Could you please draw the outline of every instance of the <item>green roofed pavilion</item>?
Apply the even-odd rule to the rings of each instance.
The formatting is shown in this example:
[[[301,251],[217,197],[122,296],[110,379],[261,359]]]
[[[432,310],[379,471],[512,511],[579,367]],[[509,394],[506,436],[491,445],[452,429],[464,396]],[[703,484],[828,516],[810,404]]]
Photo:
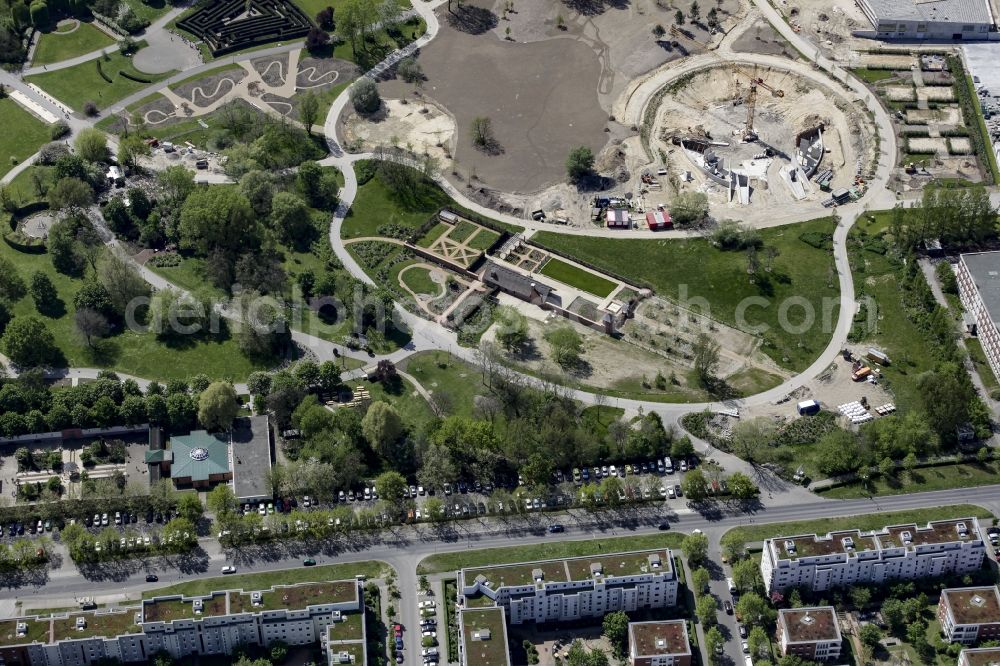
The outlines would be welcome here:
[[[203,485],[210,482],[226,480],[232,477],[229,455],[229,434],[213,435],[201,429],[184,436],[173,436],[170,441],[172,456],[171,476],[177,484],[188,483],[195,485]]]

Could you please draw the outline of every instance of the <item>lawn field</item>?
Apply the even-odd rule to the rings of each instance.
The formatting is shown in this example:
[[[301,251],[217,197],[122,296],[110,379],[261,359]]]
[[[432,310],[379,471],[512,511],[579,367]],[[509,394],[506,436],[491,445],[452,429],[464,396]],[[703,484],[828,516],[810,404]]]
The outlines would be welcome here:
[[[468,246],[474,249],[484,251],[488,250],[497,240],[500,236],[497,232],[482,227],[479,232],[468,244]]]
[[[298,6],[308,15],[310,19],[315,19],[317,13],[327,7],[332,7],[334,11],[334,16],[336,17],[341,8],[346,4],[346,0],[292,0]],[[404,10],[410,9],[412,5],[408,0],[397,0],[397,4]]]
[[[151,22],[156,20],[170,9],[170,5],[163,0],[123,0],[133,11],[138,16]]]
[[[376,578],[386,575],[391,569],[386,563],[379,561],[366,561],[362,562],[319,566],[249,574],[240,574],[203,578],[143,592],[143,599],[149,599],[157,596],[180,595],[193,596],[207,594],[214,591],[241,589],[245,591],[257,591],[267,589],[274,585],[289,585],[297,583],[331,581],[352,579],[357,575],[363,575],[369,578]]]
[[[115,45],[115,41],[91,23],[81,22],[78,28],[68,33],[63,33],[55,31],[41,34],[33,56],[32,66],[44,65],[63,61]]]
[[[92,101],[101,109],[107,108],[119,100],[173,74],[169,72],[162,74],[149,74],[140,72],[134,68],[130,57],[124,56],[116,51],[104,58],[87,62],[68,68],[27,77],[26,80],[39,86],[52,96],[76,110],[80,110],[86,102]],[[105,76],[111,79],[110,83],[102,77],[98,69],[98,62]],[[122,72],[141,80],[131,80],[123,76]]]
[[[439,238],[445,234],[451,227],[451,225],[439,222],[434,226],[423,236],[415,243],[421,247],[428,248]]]
[[[668,241],[594,238],[545,232],[535,234],[532,240],[542,246],[554,249],[642,286],[648,284],[662,297],[687,303],[722,322],[746,330],[764,328],[762,350],[784,368],[796,371],[804,370],[825,347],[837,318],[839,288],[830,244],[817,241],[831,236],[835,227],[832,218],[822,218],[794,225],[760,230],[759,236],[764,246],[758,256],[771,247],[777,252],[770,272],[761,268],[752,284],[746,269],[746,258],[743,254],[718,250],[705,238]],[[745,306],[742,323],[737,321],[737,306]],[[803,237],[814,241],[819,247],[804,241]],[[709,311],[700,306],[700,302],[708,305]]]
[[[551,257],[541,268],[540,273],[572,287],[603,298],[609,295],[616,288],[616,283],[567,263],[555,257]]]
[[[446,394],[450,408],[448,413],[468,417],[473,415],[474,406],[473,402],[474,396],[485,391],[482,381],[482,374],[477,368],[443,351],[425,351],[416,353],[401,361],[399,368],[414,377],[430,394],[438,396]]]
[[[891,70],[879,70],[864,68],[858,68],[850,70],[852,71],[850,72],[867,84],[874,84],[893,77],[895,73]]]
[[[881,513],[867,513],[853,516],[769,524],[758,524],[748,527],[739,527],[729,530],[725,536],[732,536],[746,543],[750,543],[780,536],[791,536],[805,534],[814,534],[824,535],[830,531],[847,529],[874,530],[890,525],[911,524],[925,525],[928,521],[959,518],[973,516],[982,519],[991,519],[994,515],[982,507],[968,504],[961,504],[930,508]]]
[[[443,553],[426,557],[418,565],[417,574],[432,574],[458,571],[462,568],[506,564],[560,558],[574,557],[649,549],[666,548],[678,548],[685,535],[680,533],[639,535],[605,538],[555,541],[544,544]]]
[[[41,146],[49,140],[49,126],[25,110],[9,97],[0,100],[0,122],[4,128],[0,135],[0,176],[6,174],[11,168],[39,150]]]
[[[908,473],[900,469],[895,477],[887,479],[880,477],[871,479],[867,488],[859,483],[840,486],[821,492],[822,496],[834,499],[843,499],[865,497],[876,495],[892,495],[998,484],[1000,480],[1000,465],[995,461],[985,463],[963,463],[917,468]]]
[[[184,379],[203,372],[213,378],[243,381],[252,371],[265,368],[248,360],[240,351],[233,336],[222,332],[217,336],[193,338],[178,345],[169,345],[157,339],[154,334],[125,331],[97,342],[89,349],[75,331],[73,302],[75,294],[83,284],[83,280],[69,277],[55,271],[47,254],[29,254],[18,252],[5,243],[0,243],[0,257],[10,260],[22,276],[29,276],[37,270],[47,274],[55,286],[62,305],[48,314],[40,313],[29,296],[25,296],[12,305],[12,313],[16,316],[32,315],[41,319],[53,335],[56,344],[63,352],[69,367],[104,367],[145,378],[161,380]]]
[[[970,359],[973,363],[977,372],[987,391],[991,392],[1000,388],[1000,383],[987,360],[980,339],[971,337],[964,340]]]
[[[412,290],[415,294],[426,294],[432,296],[436,296],[442,292],[442,286],[432,280],[428,269],[422,266],[418,266],[401,271],[399,275],[403,283]]]
[[[446,194],[436,186],[426,185],[421,186],[416,199],[401,205],[376,176],[359,188],[351,209],[341,228],[341,234],[344,239],[379,236],[378,227],[387,224],[403,226],[416,230],[428,220],[430,216],[450,201]]]

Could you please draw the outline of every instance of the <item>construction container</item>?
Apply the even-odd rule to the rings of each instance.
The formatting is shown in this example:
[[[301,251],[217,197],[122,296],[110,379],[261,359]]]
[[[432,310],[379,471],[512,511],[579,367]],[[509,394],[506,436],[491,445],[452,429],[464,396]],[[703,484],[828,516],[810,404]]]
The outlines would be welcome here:
[[[820,403],[813,399],[811,400],[802,401],[797,403],[797,411],[800,416],[813,415],[819,412],[821,408]]]
[[[883,352],[874,348],[869,348],[865,356],[870,360],[884,366],[890,366],[890,358]]]

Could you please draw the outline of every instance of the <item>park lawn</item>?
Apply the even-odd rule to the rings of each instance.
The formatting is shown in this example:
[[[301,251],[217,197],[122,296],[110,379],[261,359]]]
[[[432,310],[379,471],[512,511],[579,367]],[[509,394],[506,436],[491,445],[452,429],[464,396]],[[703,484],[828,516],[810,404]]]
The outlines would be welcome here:
[[[489,249],[498,239],[500,236],[497,232],[485,228],[481,228],[478,234],[474,236],[468,244],[468,246],[474,249],[485,251]]]
[[[537,561],[551,559],[597,555],[648,549],[678,548],[685,535],[678,533],[637,535],[619,537],[601,538],[586,537],[579,540],[562,540],[533,545],[472,550],[438,554],[425,557],[417,566],[417,574],[430,574],[454,572],[464,568]]]
[[[449,240],[453,240],[456,242],[461,243],[471,236],[476,231],[477,226],[470,222],[462,219],[453,229],[449,236]]]
[[[896,73],[892,70],[883,70],[863,68],[851,69],[851,73],[864,82],[868,84],[875,84],[881,81],[892,78]]]
[[[482,375],[478,368],[444,351],[426,351],[414,353],[399,363],[399,368],[412,376],[433,396],[446,395],[447,414],[472,417],[474,409],[474,397],[486,391],[482,383]]]
[[[339,43],[334,46],[332,55],[341,59],[358,64],[363,70],[367,70],[382,60],[397,49],[405,46],[423,35],[426,31],[426,23],[422,17],[414,16],[399,25],[403,38],[395,40],[384,30],[379,30],[372,35],[369,49],[356,54],[348,40]],[[330,3],[324,2],[324,6]]]
[[[436,296],[440,294],[443,286],[436,283],[431,279],[430,272],[426,267],[420,266],[409,268],[399,273],[402,282],[416,294],[426,294],[432,296]]]
[[[799,236],[832,236],[836,223],[830,218],[821,218],[797,224],[760,230],[759,236],[765,247],[772,247],[778,251],[770,273],[761,270],[755,283],[751,284],[746,271],[746,258],[743,254],[719,250],[704,238],[659,241],[642,239],[615,239],[564,235],[552,232],[541,232],[533,235],[533,241],[542,246],[554,249],[641,286],[650,285],[661,297],[690,302],[696,310],[699,298],[708,304],[711,317],[732,326],[737,326],[736,309],[750,298],[765,299],[766,304],[750,306],[744,314],[744,330],[764,325],[762,350],[782,367],[795,371],[805,370],[825,347],[837,319],[839,287],[829,245],[818,248],[802,240]],[[779,325],[779,308],[786,303],[788,328]],[[808,310],[800,305],[803,299],[808,302]]]
[[[879,513],[868,512],[860,515],[782,523],[760,524],[733,528],[726,533],[723,538],[731,535],[746,543],[758,542],[768,538],[806,534],[815,534],[824,535],[831,531],[853,529],[859,529],[863,531],[876,530],[889,525],[913,524],[924,525],[929,521],[961,518],[973,516],[982,519],[993,518],[993,514],[982,507],[969,504],[960,504],[928,508]]]
[[[428,248],[432,246],[435,241],[445,234],[452,226],[451,225],[440,222],[434,226],[415,243],[421,247]]]
[[[324,124],[333,103],[342,92],[352,83],[354,79],[350,79],[339,82],[335,85],[327,89],[316,92],[316,96],[319,102],[319,108],[317,124]]]
[[[13,304],[12,311],[15,316],[36,316],[46,324],[69,367],[92,367],[107,368],[150,379],[162,380],[183,379],[202,372],[213,378],[242,380],[253,371],[265,368],[248,360],[240,351],[232,335],[193,338],[180,345],[169,345],[157,339],[154,334],[126,331],[96,342],[93,348],[88,348],[75,331],[73,303],[74,296],[83,284],[83,280],[69,277],[55,270],[48,255],[22,253],[0,242],[0,257],[8,259],[26,279],[35,271],[41,271],[50,277],[62,303],[62,310],[47,315],[39,312],[28,295]]]
[[[23,206],[45,200],[44,189],[51,186],[54,175],[54,167],[33,164],[21,172],[7,184],[7,189],[17,204]],[[38,174],[39,180],[43,188],[43,193],[39,193],[36,189],[34,179],[34,174]]]
[[[68,68],[27,77],[26,80],[39,86],[52,96],[76,110],[81,110],[86,102],[92,101],[101,109],[106,108],[123,98],[176,73],[151,74],[140,72],[133,67],[131,57],[125,56],[116,51],[104,58],[79,64]],[[111,78],[111,83],[102,78],[97,68],[98,61],[106,77]],[[122,71],[143,81],[134,81],[122,76]]]
[[[3,127],[0,137],[0,177],[6,174],[11,168],[39,150],[50,138],[48,125],[21,107],[13,100],[8,97],[0,100],[0,123]]]
[[[115,41],[102,31],[90,23],[80,21],[79,28],[69,33],[52,32],[46,33],[41,33],[33,57],[32,66],[46,65],[63,61],[115,45]]]
[[[148,261],[146,267],[178,287],[192,293],[203,293],[217,299],[224,299],[228,296],[220,289],[214,287],[205,275],[206,260],[198,257],[180,255],[182,261],[178,266],[160,267]]]
[[[895,261],[882,254],[862,247],[864,232],[860,229],[852,229],[849,239],[849,252],[857,299],[864,304],[868,298],[874,302],[877,318],[867,316],[870,311],[866,306],[858,316],[864,322],[870,317],[873,321],[872,329],[863,336],[862,341],[884,350],[892,360],[892,365],[880,369],[882,381],[893,393],[897,407],[902,411],[921,406],[921,398],[915,381],[921,373],[935,368],[937,357],[921,331],[909,319],[902,301],[897,273],[899,266]],[[869,237],[868,246],[874,247]]]
[[[859,483],[840,486],[821,492],[822,496],[834,499],[843,499],[865,497],[876,495],[894,495],[908,493],[922,492],[996,484],[1000,479],[1000,465],[996,462],[981,463],[961,463],[917,468],[909,473],[899,469],[895,478],[886,479],[881,477],[873,478],[866,487]]]
[[[987,391],[991,392],[1000,388],[1000,383],[987,360],[979,338],[969,337],[964,340],[970,359],[973,363],[977,372]]]
[[[191,596],[205,595],[211,592],[236,589],[247,591],[265,590],[275,585],[287,585],[309,582],[321,582],[353,579],[359,574],[369,578],[381,578],[393,569],[387,564],[380,561],[363,561],[361,562],[326,565],[304,568],[300,567],[274,571],[203,578],[143,592],[143,600],[158,596],[179,595]]]
[[[754,395],[775,387],[781,384],[783,380],[780,376],[769,372],[761,368],[750,367],[739,371],[726,378],[727,383],[733,388],[737,390],[743,395]]]
[[[333,8],[335,17],[340,10],[347,2],[347,0],[292,0],[296,5],[305,12],[310,19],[315,19],[316,14],[328,6]],[[409,0],[397,0],[397,4],[404,10],[409,10],[412,6]]]
[[[395,408],[404,423],[411,424],[414,432],[418,432],[425,426],[435,419],[435,414],[428,402],[420,395],[409,381],[400,378],[400,383],[397,388],[389,390],[380,382],[370,382],[366,380],[345,380],[345,384],[350,388],[361,387],[368,389],[372,402],[379,401],[387,402]]]
[[[541,268],[540,273],[570,286],[603,298],[609,295],[615,288],[617,284],[605,278],[572,265],[555,257],[551,257]]]
[[[169,11],[171,7],[163,0],[123,0],[133,11],[140,18],[153,22]]]
[[[344,239],[379,236],[377,229],[380,225],[389,224],[403,226],[416,230],[428,220],[430,216],[450,202],[449,198],[438,186],[425,184],[419,187],[419,193],[414,201],[399,202],[394,194],[376,176],[360,187],[348,215],[342,224],[341,235]]]

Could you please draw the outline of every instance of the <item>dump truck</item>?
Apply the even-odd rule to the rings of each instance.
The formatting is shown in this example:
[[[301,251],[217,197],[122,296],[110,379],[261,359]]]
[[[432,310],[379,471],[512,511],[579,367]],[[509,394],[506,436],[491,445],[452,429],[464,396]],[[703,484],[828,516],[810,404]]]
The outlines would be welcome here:
[[[871,374],[872,371],[870,367],[866,366],[862,366],[854,371],[852,374],[852,380],[858,382],[856,381],[861,381]]]

